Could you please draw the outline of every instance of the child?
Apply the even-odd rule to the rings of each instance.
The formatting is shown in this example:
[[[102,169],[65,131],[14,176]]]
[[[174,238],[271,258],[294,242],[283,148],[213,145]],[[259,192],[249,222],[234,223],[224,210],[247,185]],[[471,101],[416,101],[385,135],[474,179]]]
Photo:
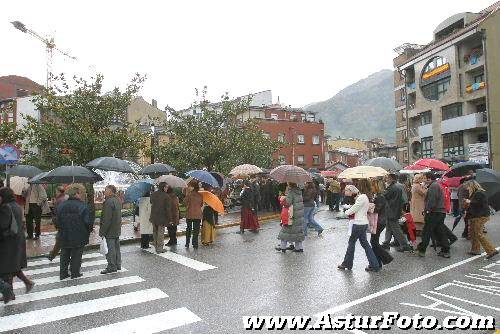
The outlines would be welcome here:
[[[289,207],[284,205],[286,205],[286,197],[284,193],[282,192],[280,192],[279,198],[279,202],[282,209],[281,210],[281,225],[283,225],[288,226],[291,222],[289,218]]]

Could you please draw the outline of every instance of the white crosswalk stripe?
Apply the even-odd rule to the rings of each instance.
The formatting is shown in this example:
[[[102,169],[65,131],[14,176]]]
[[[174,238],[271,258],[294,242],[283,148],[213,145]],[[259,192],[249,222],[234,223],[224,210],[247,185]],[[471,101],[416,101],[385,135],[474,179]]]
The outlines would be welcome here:
[[[0,305],[0,308],[18,304],[40,300],[47,299],[69,295],[86,292],[98,290],[124,285],[142,282],[145,280],[137,276],[129,276],[127,277],[119,278],[103,281],[85,284],[66,287],[44,291],[30,293],[18,296],[13,301],[6,305]]]
[[[165,253],[157,253],[152,249],[143,249],[148,252],[177,263],[193,269],[199,271],[204,271],[214,269],[218,268],[209,264],[192,259],[170,251],[166,251]]]
[[[55,272],[59,272],[60,268],[59,266],[52,266],[50,267],[49,267],[34,269],[23,271],[25,275],[29,276],[47,273]],[[103,259],[105,260],[100,260],[87,262],[83,262],[81,266],[82,268],[86,267],[99,266],[105,264],[107,264],[107,260]]]
[[[61,282],[59,275],[54,276],[46,277],[42,278],[34,279],[33,280],[35,284],[35,287]],[[83,276],[78,278],[72,279],[67,278],[67,279],[62,281],[70,281],[80,280],[93,277],[102,276],[101,269],[93,271],[82,272]],[[25,287],[24,282],[14,282],[13,287],[15,289],[21,289]],[[127,269],[122,267],[120,271],[106,275],[115,275],[121,272],[126,272]]]
[[[83,256],[86,261],[82,263],[82,268],[91,267],[101,267],[88,271],[82,271],[83,276],[76,279],[59,280],[59,266],[53,264],[61,261],[36,260],[29,262],[30,269],[23,272],[35,282],[35,288],[29,293],[23,293],[24,283],[16,280],[13,287],[16,291],[16,299],[0,306],[0,314],[9,314],[0,317],[0,333],[11,331],[22,333],[26,327],[42,325],[82,316],[89,317],[93,316],[102,318],[101,312],[121,308],[125,308],[140,304],[168,298],[166,293],[156,288],[144,288],[143,284],[145,280],[138,276],[116,275],[120,273],[129,273],[123,266],[121,271],[105,275],[99,273],[107,264],[107,260],[97,259],[103,255],[96,253],[90,253]],[[161,309],[157,313],[139,316],[132,312],[129,319],[94,328],[87,328],[82,331],[73,323],[71,328],[80,334],[137,333],[152,334],[198,322],[202,319],[185,307],[181,307],[169,310]],[[187,259],[188,267],[198,270],[206,270],[209,265],[183,257]],[[85,293],[95,299],[84,300],[80,297],[74,297],[78,301],[67,303],[74,296]],[[40,277],[36,276],[47,273],[58,273],[48,277]],[[87,294],[95,291],[99,293],[91,295]],[[42,309],[36,303],[43,303]],[[127,310],[123,309],[122,313],[127,314]],[[86,282],[86,278],[94,278]],[[27,310],[23,311],[24,306]]]
[[[186,308],[179,308],[177,309],[171,310],[142,317],[112,324],[74,333],[75,334],[106,334],[110,333],[131,334],[141,333],[142,334],[151,334],[193,323],[202,320],[198,316],[190,311]]]
[[[60,263],[60,257],[58,257],[53,260],[54,261],[50,261],[47,259],[36,260],[30,261],[28,263],[28,267],[43,265],[54,263]],[[84,254],[82,257],[82,259],[92,259],[96,258],[103,257],[103,255],[99,253],[87,253],[89,254]]]

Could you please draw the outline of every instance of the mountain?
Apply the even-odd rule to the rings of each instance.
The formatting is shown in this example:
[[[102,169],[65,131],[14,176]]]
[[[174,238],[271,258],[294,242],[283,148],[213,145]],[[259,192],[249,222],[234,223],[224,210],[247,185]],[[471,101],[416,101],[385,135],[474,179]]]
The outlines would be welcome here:
[[[389,142],[395,142],[395,130],[396,124],[394,108],[394,99],[393,72],[390,70],[381,70],[345,88],[330,99],[320,102],[308,104],[303,109],[319,113],[317,117],[324,121],[326,127],[325,132],[333,137],[340,137],[367,139],[378,138],[383,138]]]

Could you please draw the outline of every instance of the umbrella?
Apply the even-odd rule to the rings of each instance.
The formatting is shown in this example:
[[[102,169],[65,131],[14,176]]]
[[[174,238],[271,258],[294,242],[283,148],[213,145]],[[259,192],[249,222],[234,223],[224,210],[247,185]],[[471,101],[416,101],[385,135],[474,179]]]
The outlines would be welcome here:
[[[356,167],[348,168],[340,173],[337,178],[346,179],[362,179],[380,177],[388,175],[388,172],[384,169],[380,167],[368,166],[358,166]]]
[[[324,177],[331,177],[336,176],[341,172],[337,170],[333,171],[327,170],[325,171],[321,171],[320,174]]]
[[[316,168],[310,168],[309,167],[308,172],[313,173],[320,173],[320,171]]]
[[[469,170],[477,171],[475,170],[484,168],[484,165],[471,161],[466,161],[464,162],[458,163],[453,165],[450,170],[444,175],[447,177],[458,177],[465,176]]]
[[[203,198],[203,201],[213,209],[219,213],[225,213],[223,204],[219,198],[214,194],[208,191],[199,191]]]
[[[188,172],[187,171],[186,175],[197,180],[201,182],[203,182],[213,187],[218,188],[219,188],[219,184],[217,180],[208,172],[203,170],[193,170]]]
[[[222,188],[224,185],[224,177],[221,173],[215,172],[210,172],[211,175],[216,179],[218,183],[220,188]]]
[[[431,171],[429,170],[431,169],[418,165],[413,164],[411,165],[405,166],[403,170],[411,171],[422,172],[425,170]]]
[[[113,157],[101,157],[96,159],[95,159],[88,163],[86,167],[98,169],[108,171],[113,171],[127,173],[134,173],[134,171],[127,161],[123,160]]]
[[[41,177],[38,181],[41,183],[62,183],[66,184],[73,183],[92,183],[103,180],[102,177],[93,171],[87,168],[79,166],[62,166],[54,169],[48,172],[45,176]]]
[[[388,171],[398,171],[402,169],[402,167],[396,160],[385,157],[377,157],[367,161],[364,165],[369,166],[380,167]]]
[[[155,183],[158,184],[161,182],[165,182],[169,186],[173,188],[184,188],[188,187],[186,181],[179,177],[172,175],[163,175],[161,176],[155,180]]]
[[[48,172],[43,172],[37,175],[36,175],[30,179],[29,180],[28,182],[31,184],[40,184],[45,183],[39,180],[48,174]]]
[[[14,176],[25,177],[30,178],[38,174],[42,173],[42,171],[38,168],[33,166],[27,165],[17,165],[5,171],[7,175]]]
[[[500,173],[488,168],[487,168],[477,170],[476,175],[476,181],[486,190],[486,194],[489,200],[489,204],[498,212],[500,209]]]
[[[412,174],[425,173],[431,171],[430,169],[418,169],[410,170],[405,168],[399,171],[400,174]]]
[[[14,176],[10,177],[10,187],[13,191],[15,195],[22,195],[23,190],[29,186],[28,182],[28,178],[24,177],[17,176]]]
[[[321,175],[317,173],[310,173],[313,179],[320,183],[324,183],[324,177]]]
[[[154,163],[156,164],[151,164],[143,168],[139,173],[140,174],[146,175],[163,174],[168,174],[173,172],[177,172],[175,168],[169,165],[160,163]]]
[[[460,186],[460,182],[463,177],[446,177],[446,174],[441,180],[441,184],[442,182],[445,186],[453,188],[457,188]]]
[[[248,164],[244,164],[235,167],[230,171],[229,175],[234,176],[248,176],[250,175],[262,173],[263,171],[262,169],[254,165]]]
[[[449,171],[450,167],[445,163],[436,159],[427,158],[423,159],[419,159],[413,164],[419,166],[426,168],[435,169],[433,170]]]
[[[273,169],[270,173],[270,177],[276,180],[281,183],[289,182],[294,183],[303,183],[312,181],[311,175],[307,171],[300,167],[291,165],[282,165]]]
[[[154,180],[150,179],[145,179],[140,181],[139,181],[129,186],[125,192],[124,197],[124,202],[127,203],[134,203],[142,197],[144,197],[150,192],[152,187],[153,187]]]

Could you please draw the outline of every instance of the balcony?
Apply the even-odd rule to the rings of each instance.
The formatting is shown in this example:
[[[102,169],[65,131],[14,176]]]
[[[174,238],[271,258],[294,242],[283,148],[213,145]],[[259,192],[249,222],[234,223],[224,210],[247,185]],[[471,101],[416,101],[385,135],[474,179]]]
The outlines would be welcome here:
[[[464,56],[464,68],[465,72],[467,72],[475,70],[482,66],[484,66],[484,57],[483,53],[481,49],[474,49],[472,53]]]
[[[467,85],[465,89],[465,98],[468,100],[473,100],[486,96],[486,92],[485,88],[486,86],[486,82],[482,81],[484,82],[480,82]]]
[[[418,136],[421,138],[428,137],[432,137],[433,135],[432,127],[432,123],[430,124],[423,125],[418,127]]]
[[[417,138],[419,137],[419,133],[418,128],[412,128],[408,129],[408,136],[410,139]]]
[[[445,120],[441,122],[441,130],[442,134],[450,133],[460,131],[477,128],[486,127],[487,125],[487,112],[480,112],[458,117]]]

